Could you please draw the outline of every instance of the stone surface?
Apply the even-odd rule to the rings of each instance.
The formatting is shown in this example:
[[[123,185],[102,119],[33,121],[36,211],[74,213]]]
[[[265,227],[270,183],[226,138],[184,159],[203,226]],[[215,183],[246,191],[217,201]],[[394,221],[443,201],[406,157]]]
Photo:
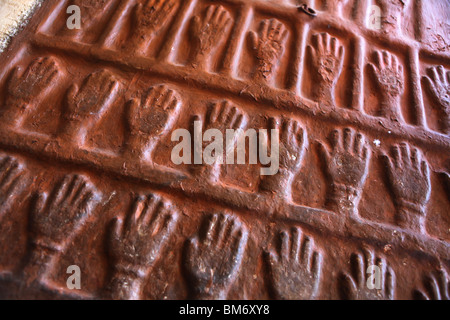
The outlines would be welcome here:
[[[0,299],[94,299],[448,299],[450,263],[450,54],[445,23],[450,18],[450,5],[446,2],[377,0],[369,9],[369,1],[309,1],[302,7],[303,1],[210,0],[102,0],[47,1],[35,12],[29,24],[13,40],[0,58]],[[280,133],[280,168],[276,175],[261,176],[262,164],[174,164],[170,154],[178,142],[171,139],[176,128],[193,131],[197,120],[203,129],[278,129]],[[70,31],[66,25],[68,5],[80,6],[82,29]],[[70,266],[80,267],[81,289],[69,289]],[[372,267],[380,271],[379,288],[370,289]],[[430,17],[442,16],[440,28],[430,28]]]

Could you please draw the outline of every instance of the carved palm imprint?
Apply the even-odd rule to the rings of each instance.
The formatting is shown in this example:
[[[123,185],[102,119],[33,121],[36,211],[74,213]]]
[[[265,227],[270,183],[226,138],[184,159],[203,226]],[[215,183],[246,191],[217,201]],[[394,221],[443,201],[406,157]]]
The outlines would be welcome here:
[[[433,107],[439,112],[440,116],[440,120],[439,120],[441,128],[446,134],[450,134],[450,71],[446,71],[443,66],[435,66],[437,67],[432,67],[427,70],[429,75],[423,77],[423,80],[433,100]]]
[[[85,176],[76,175],[66,175],[61,183],[54,188],[51,194],[41,193],[36,196],[31,208],[29,223],[31,239],[31,250],[28,262],[24,272],[29,279],[33,279],[38,276],[44,277],[46,269],[51,263],[55,255],[64,251],[67,245],[76,233],[78,233],[85,222],[92,214],[96,206],[101,200],[101,195],[89,181]],[[35,270],[41,270],[39,273]]]
[[[176,226],[178,219],[178,212],[170,202],[150,193],[147,197],[142,196],[138,196],[124,222],[122,218],[117,218],[113,220],[110,230],[107,244],[109,257],[113,266],[113,272],[109,287],[109,293],[115,299],[139,299],[141,295],[145,280],[151,271],[156,261],[161,257],[161,253],[168,241]]]
[[[226,131],[229,129],[235,130],[244,129],[247,123],[247,115],[242,110],[235,106],[227,100],[224,100],[219,102],[215,102],[210,105],[207,111],[203,127],[204,132],[211,130],[219,130],[223,137],[226,137]],[[194,172],[203,176],[208,180],[212,182],[217,182],[220,175],[221,163],[222,165],[228,152],[234,151],[235,144],[240,135],[236,135],[234,141],[224,148],[224,154],[218,156],[222,156],[222,161],[218,160],[212,164],[208,164],[204,160],[202,165],[196,165],[192,168]],[[199,152],[208,151],[207,149],[209,142],[205,141],[203,143],[202,150],[194,150],[194,152]],[[210,155],[212,159],[219,159],[213,150]],[[200,120],[199,116],[194,117],[194,122]]]
[[[322,256],[320,252],[315,249],[313,239],[305,235],[302,236],[302,231],[298,228],[293,228],[290,234],[284,230],[280,234],[280,242],[278,250],[266,253],[266,258],[271,277],[271,286],[274,294],[277,299],[290,300],[307,300],[314,299],[318,292],[320,284],[322,264]]]
[[[108,7],[114,0],[71,0],[67,6],[67,8],[72,5],[76,5],[80,8],[81,20],[81,28],[79,29],[76,28],[72,29],[67,28],[65,23],[62,30],[62,35],[72,36],[75,39],[81,39],[82,35],[87,33],[88,31],[92,31],[91,28],[95,26],[103,16],[104,12],[104,9]]]
[[[192,297],[196,299],[226,299],[228,292],[236,277],[241,266],[246,246],[248,234],[246,228],[239,219],[226,214],[215,214],[210,218],[206,234],[196,236],[192,238],[187,242],[184,254],[184,264],[186,275],[192,286]]]
[[[135,5],[132,16],[132,28],[130,38],[130,42],[133,50],[140,54],[145,54],[146,51],[151,41],[167,22],[172,15],[176,6],[176,0],[143,0]]]
[[[396,219],[399,226],[418,232],[424,232],[424,220],[426,213],[425,208],[429,200],[431,192],[431,185],[429,167],[427,163],[419,149],[411,147],[407,143],[403,143],[398,146],[392,147],[391,153],[391,157],[384,155],[383,157],[388,170],[388,176],[395,200],[397,208],[397,215]]]
[[[84,81],[79,89],[77,84],[73,84],[69,89],[66,96],[66,106],[62,116],[64,121],[61,132],[62,136],[73,143],[84,144],[87,132],[103,116],[107,109],[111,106],[118,94],[121,84],[109,70],[101,70],[90,74]]]
[[[364,254],[356,253],[352,254],[350,260],[350,273],[343,273],[338,280],[338,287],[341,299],[350,300],[393,300],[395,297],[395,272],[389,267],[384,259],[376,256],[374,252],[370,250],[364,250]]]
[[[26,182],[24,166],[16,159],[12,157],[7,156],[3,157],[0,157],[0,221],[3,216],[9,211],[14,203],[18,200],[17,198],[19,197],[26,185]]]
[[[39,58],[33,61],[23,73],[20,67],[14,68],[7,84],[7,92],[3,110],[0,110],[0,119],[9,125],[16,126],[20,126],[29,114],[35,110],[40,97],[46,94],[52,87],[55,81],[60,73],[58,65],[55,59],[51,57]]]
[[[299,171],[302,165],[305,152],[308,145],[307,132],[297,120],[271,118],[269,124],[271,130],[275,129],[280,133],[279,154],[279,170],[277,174],[264,176],[261,181],[260,188],[264,191],[268,191],[283,197],[288,201],[292,201],[292,182],[294,178]],[[267,143],[267,145],[272,145],[271,143]],[[270,152],[274,152],[272,149]]]
[[[368,173],[368,169],[371,157],[371,153],[363,134],[355,132],[353,129],[347,128],[341,131],[339,130],[333,130],[329,138],[331,150],[319,142],[319,150],[325,163],[325,173],[330,182],[330,188],[327,198],[327,206],[334,211],[344,214],[357,215],[357,208]]]
[[[190,36],[192,40],[192,44],[190,56],[190,62],[193,67],[198,67],[202,69],[207,70],[210,58],[213,52],[217,47],[225,38],[232,24],[233,19],[228,11],[222,6],[210,5],[202,15],[195,16],[191,21],[190,30]]]
[[[378,0],[374,3],[379,6],[380,6],[381,10],[381,30],[386,33],[401,33],[402,24],[402,20],[404,15],[404,12],[408,5],[410,1],[408,0]]]
[[[307,47],[307,49],[312,60],[312,80],[315,85],[312,90],[313,99],[321,103],[328,103],[335,104],[335,100],[334,89],[342,71],[344,60],[345,51],[344,48],[335,37],[331,37],[328,33],[320,33],[312,36],[311,41],[312,44]]]
[[[174,125],[181,107],[181,99],[178,93],[165,85],[159,85],[150,88],[142,94],[140,98],[135,98],[129,101],[127,108],[127,119],[128,133],[127,142],[125,146],[125,152],[138,157],[150,157],[157,143],[161,138]]]
[[[442,269],[430,274],[424,277],[423,284],[424,282],[424,289],[416,289],[414,292],[414,298],[422,300],[450,300],[450,280],[446,271]]]
[[[260,25],[258,33],[251,31],[248,33],[247,40],[248,45],[251,52],[255,58],[257,63],[254,76],[256,81],[264,83],[270,84],[276,68],[283,53],[286,40],[289,33],[284,24],[276,19],[271,19],[269,20],[263,20]]]
[[[395,121],[404,121],[401,112],[401,105],[400,101],[404,88],[403,67],[399,62],[396,56],[385,51],[376,51],[374,55],[374,63],[369,63],[369,68],[374,78],[380,94],[380,109],[378,115]]]

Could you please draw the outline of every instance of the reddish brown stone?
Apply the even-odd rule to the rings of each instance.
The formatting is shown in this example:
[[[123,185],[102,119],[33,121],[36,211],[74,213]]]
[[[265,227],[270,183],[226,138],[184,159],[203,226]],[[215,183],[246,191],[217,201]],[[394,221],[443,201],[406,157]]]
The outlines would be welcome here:
[[[225,0],[47,1],[35,12],[29,24],[13,40],[0,59],[0,298],[97,299],[374,299],[449,299],[450,241],[450,70],[449,34],[429,27],[436,17],[448,22],[450,6],[438,1],[374,1],[380,10],[379,31],[367,1],[301,1]],[[193,121],[202,121],[203,132],[209,129],[280,129],[280,169],[275,176],[260,176],[261,163],[244,165],[221,164],[175,165],[170,156],[177,143],[170,138],[175,129],[193,130]],[[67,30],[68,5],[81,7],[82,30]],[[68,267],[76,265],[81,269],[81,290],[67,288]],[[381,290],[367,287],[370,266],[381,267]]]

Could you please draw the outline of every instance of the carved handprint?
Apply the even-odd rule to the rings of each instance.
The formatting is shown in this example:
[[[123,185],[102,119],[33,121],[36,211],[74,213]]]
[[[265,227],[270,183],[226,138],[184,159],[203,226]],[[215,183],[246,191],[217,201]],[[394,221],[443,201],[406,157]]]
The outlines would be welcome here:
[[[204,132],[211,130],[216,130],[220,131],[223,137],[226,137],[226,130],[229,129],[237,130],[245,127],[247,120],[246,114],[226,100],[213,103],[208,109],[203,127]],[[220,172],[220,163],[223,163],[223,157],[221,161],[217,161],[211,165],[206,164],[199,166],[194,166],[193,169],[198,174],[204,175],[209,180],[214,182],[218,180]],[[236,140],[228,145],[230,149],[226,149],[223,155],[219,155],[211,154],[216,160],[218,155],[224,157],[227,153],[232,151],[231,148],[234,148]],[[202,150],[195,150],[195,152],[203,152],[209,143],[204,141]],[[194,123],[199,120],[199,116],[194,117]],[[237,135],[234,139],[240,139]]]
[[[78,39],[100,20],[104,13],[104,9],[114,0],[72,0],[68,3],[67,8],[73,5],[78,6],[81,12],[81,29],[69,29],[65,24],[62,30],[62,36],[72,36],[76,39]]]
[[[335,103],[334,88],[342,71],[345,51],[343,46],[341,46],[338,40],[327,33],[320,33],[312,36],[312,45],[307,46],[307,49],[312,59],[312,64],[313,72],[312,77],[314,82],[318,84],[313,87],[313,98],[322,103]]]
[[[409,0],[377,0],[376,3],[380,7],[382,12],[381,23],[381,27],[384,32],[389,33],[401,33],[402,21],[403,16],[405,8],[408,6]]]
[[[49,197],[46,193],[38,194],[32,206],[29,224],[31,239],[31,250],[28,262],[23,272],[30,282],[34,281],[37,277],[44,278],[49,266],[57,253],[63,252],[67,245],[92,213],[100,200],[101,196],[89,182],[87,178],[77,175],[69,175],[64,178],[60,184],[56,186]]]
[[[131,154],[135,154],[139,157],[152,152],[156,144],[167,131],[172,127],[181,106],[181,99],[177,92],[164,85],[160,85],[152,87],[142,94],[140,98],[136,98],[129,101],[127,110],[128,110],[127,118],[129,135],[125,151]]]
[[[298,228],[293,228],[291,235],[284,231],[280,233],[281,243],[278,252],[271,252],[266,255],[272,279],[271,284],[275,294],[276,298],[284,300],[305,300],[314,299],[317,294],[320,282],[321,274],[322,258],[321,253],[314,249],[313,240],[307,236],[302,236],[302,231]]]
[[[341,299],[350,300],[393,300],[395,296],[395,274],[384,259],[375,256],[374,252],[365,249],[364,254],[355,253],[351,255],[350,262],[350,274],[347,273],[341,274],[338,284],[341,297]]]
[[[423,80],[435,103],[435,108],[439,111],[441,115],[440,122],[441,126],[445,133],[450,133],[450,71],[446,71],[443,66],[436,66],[428,69],[429,76],[424,76]]]
[[[135,51],[140,53],[144,53],[150,42],[158,31],[161,29],[168,20],[174,10],[176,4],[175,0],[143,0],[135,6],[133,13],[131,43]]]
[[[161,251],[173,232],[178,219],[178,212],[173,207],[171,203],[163,200],[157,196],[153,195],[147,197],[139,196],[134,203],[132,209],[124,222],[121,218],[117,218],[113,221],[109,235],[108,245],[109,255],[114,266],[114,273],[111,282],[111,293],[115,299],[139,299],[144,281],[149,274],[154,264],[160,256]]]
[[[280,133],[280,168],[288,170],[293,173],[297,173],[302,164],[303,158],[307,144],[307,133],[298,121],[285,119],[280,120],[273,118],[271,120],[271,129],[277,129]]]
[[[0,158],[0,220],[4,214],[9,211],[24,187],[24,178],[25,174],[23,165],[19,163],[19,161],[12,157],[7,156]]]
[[[225,299],[232,283],[234,282],[242,261],[247,241],[247,230],[238,219],[229,215],[221,214],[216,214],[211,218],[206,234],[200,239],[198,235],[188,241],[185,252],[185,263],[186,273],[193,286],[193,294],[195,299]]]
[[[280,135],[279,151],[279,169],[277,173],[273,175],[267,175],[262,178],[260,188],[263,190],[268,191],[283,197],[291,201],[291,185],[293,179],[301,167],[306,149],[308,144],[307,135],[306,131],[298,121],[287,119],[282,119],[270,118],[270,130],[277,129]],[[270,152],[276,152],[276,150],[271,149]]]
[[[192,39],[191,60],[192,65],[196,67],[198,66],[201,68],[206,69],[208,60],[210,57],[212,52],[223,39],[232,23],[232,19],[230,14],[223,6],[209,5],[203,16],[197,16],[193,18],[190,28],[190,34]]]
[[[49,197],[46,193],[39,194],[32,209],[31,213],[30,222],[31,234],[34,241],[50,248],[58,249],[62,249],[68,238],[74,234],[91,214],[100,199],[100,194],[96,192],[94,187],[90,184],[87,178],[77,175],[67,175],[62,181],[53,191]]]
[[[381,105],[380,116],[393,120],[403,121],[403,118],[400,112],[400,98],[403,92],[403,67],[399,62],[396,56],[385,51],[376,51],[374,55],[375,64],[369,62],[369,67],[376,81],[381,97]]]
[[[7,94],[4,109],[1,114],[1,118],[9,125],[20,126],[27,115],[35,109],[38,99],[49,90],[59,73],[59,69],[55,60],[50,56],[45,58],[39,58],[33,61],[22,74],[20,66],[13,69],[7,87]]]
[[[286,39],[288,35],[288,31],[283,23],[275,19],[271,19],[269,20],[263,20],[260,24],[258,34],[252,31],[248,33],[248,42],[249,48],[257,60],[257,67],[255,75],[257,81],[269,83],[275,70],[274,70],[283,52]]]
[[[106,70],[102,70],[91,74],[86,78],[80,88],[74,83],[68,91],[66,98],[66,109],[63,113],[63,118],[68,122],[63,124],[63,128],[62,133],[65,138],[71,141],[75,140],[83,145],[86,132],[104,113],[114,101],[118,93],[120,87],[120,83],[112,73]]]
[[[365,137],[361,133],[357,133],[348,127],[342,131],[338,130],[331,131],[330,140],[331,151],[319,142],[319,150],[325,162],[326,175],[331,182],[331,189],[328,195],[328,206],[333,210],[340,212],[344,209],[345,213],[355,214],[356,210],[361,194],[362,188],[366,180],[371,156],[370,150],[365,141]]]
[[[398,211],[397,216],[397,222],[400,226],[414,230],[414,231],[423,232],[423,220],[425,216],[425,207],[430,197],[431,191],[431,187],[429,167],[421,152],[416,148],[411,148],[407,143],[403,143],[392,148],[392,159],[384,154],[385,163],[388,169],[388,176],[394,195]]]
[[[450,280],[446,271],[444,270],[439,270],[429,275],[424,278],[424,282],[425,290],[421,290],[417,289],[414,293],[414,298],[422,300],[450,300]]]

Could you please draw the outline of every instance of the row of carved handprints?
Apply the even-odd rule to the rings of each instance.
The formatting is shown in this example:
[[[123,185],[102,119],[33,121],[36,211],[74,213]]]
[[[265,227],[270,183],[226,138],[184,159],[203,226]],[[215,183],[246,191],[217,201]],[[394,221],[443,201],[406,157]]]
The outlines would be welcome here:
[[[311,60],[312,80],[312,99],[323,104],[335,105],[335,86],[342,72],[345,51],[337,39],[326,33],[312,35],[312,43],[307,48]],[[192,47],[190,51],[190,64],[195,68],[199,67],[206,70],[215,50],[224,40],[225,36],[231,28],[232,20],[230,13],[221,5],[210,5],[202,15],[197,16],[192,19],[190,30],[190,43]],[[271,84],[284,51],[285,45],[289,32],[285,25],[276,19],[268,19],[261,22],[258,32],[249,32],[247,38],[248,48],[256,61],[252,80],[264,84]],[[404,91],[404,76],[403,67],[399,62],[396,56],[385,51],[374,51],[374,62],[368,64],[379,90],[380,98],[380,108],[377,115],[396,121],[405,122],[401,109],[401,97]],[[144,54],[152,38],[170,17],[171,11],[175,6],[172,0],[164,1],[158,0],[136,5],[134,13],[132,33],[129,40],[135,53]],[[429,69],[429,74],[423,80],[433,99],[433,106],[440,114],[439,128],[445,133],[450,133],[450,74],[440,66]]]
[[[328,206],[336,212],[351,214],[356,211],[368,172],[371,153],[365,136],[351,129],[333,131],[330,137],[331,149],[324,147],[318,148],[326,167],[325,173],[331,185],[328,195]],[[133,158],[149,159],[153,150],[162,137],[175,126],[182,104],[180,96],[176,91],[165,85],[158,85],[141,92],[127,103],[127,138],[122,152]],[[425,209],[431,190],[429,167],[419,150],[404,143],[393,147],[391,156],[384,156],[398,210],[398,222],[400,226],[417,231],[423,232]],[[119,79],[106,69],[89,75],[79,87],[75,84],[70,87],[67,93],[62,114],[62,123],[59,135],[74,145],[83,146],[86,137],[118,97],[122,85]],[[60,73],[57,63],[53,58],[41,58],[34,61],[22,75],[15,68],[8,83],[7,95],[4,106],[0,111],[0,117],[7,125],[20,126],[29,114],[35,110],[38,98],[44,94],[49,94],[49,84],[57,79]],[[270,129],[278,129],[280,133],[279,164],[280,168],[277,174],[262,178],[260,189],[285,197],[287,201],[292,201],[291,188],[292,181],[301,168],[304,154],[308,144],[307,132],[298,121],[281,118],[272,118],[269,122]],[[227,129],[243,129],[247,126],[248,116],[242,111],[225,100],[212,104],[206,116],[193,117],[193,121],[203,118],[204,130],[215,129],[221,131],[224,136]],[[193,173],[204,176],[208,180],[216,183],[220,176],[220,165],[216,163],[212,165],[193,165]]]
[[[117,299],[142,299],[143,289],[155,263],[162,258],[164,249],[173,237],[180,218],[177,207],[167,200],[157,195],[138,195],[127,214],[118,216],[111,221],[107,235],[107,252],[111,270],[108,283],[102,292],[102,297]],[[32,284],[36,281],[44,282],[54,268],[60,254],[64,253],[76,234],[80,233],[102,199],[102,195],[88,179],[81,175],[67,175],[49,194],[37,192],[33,198],[29,218],[29,243],[26,262],[22,275],[27,284]],[[237,216],[220,212],[205,219],[206,227],[188,239],[182,249],[182,267],[189,286],[191,299],[226,299],[229,291],[241,271],[249,234],[246,225]],[[299,228],[293,228],[289,231],[283,229],[274,240],[275,247],[264,249],[264,259],[269,269],[269,280],[275,299],[312,299],[318,297],[322,276],[323,252],[314,243],[314,239]],[[361,253],[351,254],[349,272],[342,272],[337,279],[340,297],[346,299],[395,299],[396,286],[395,273],[385,260],[370,249],[366,249]],[[0,161],[0,213],[10,209],[19,189],[24,188],[24,166],[14,158],[6,156]],[[449,299],[449,278],[443,269],[426,278],[424,290],[415,290],[413,296],[428,299]],[[374,266],[378,267],[379,280],[371,281],[372,271],[367,271]]]

